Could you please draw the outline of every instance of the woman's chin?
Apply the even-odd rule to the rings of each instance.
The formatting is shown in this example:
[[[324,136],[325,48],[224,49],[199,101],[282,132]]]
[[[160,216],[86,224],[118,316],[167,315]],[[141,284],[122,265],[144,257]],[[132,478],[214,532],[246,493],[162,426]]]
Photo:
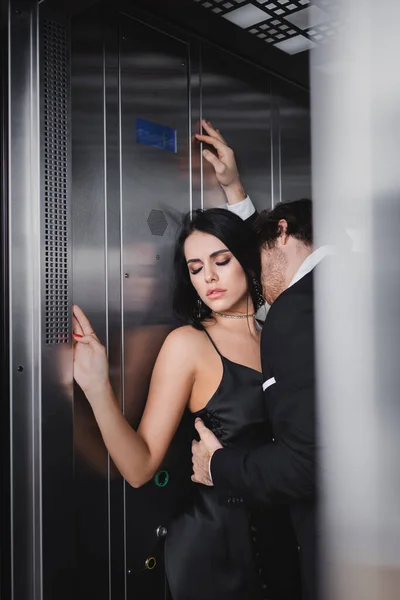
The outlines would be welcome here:
[[[223,313],[228,313],[228,314],[235,310],[234,306],[233,306],[225,301],[225,303],[222,299],[220,300],[216,300],[212,303],[210,303],[210,309],[213,311]]]

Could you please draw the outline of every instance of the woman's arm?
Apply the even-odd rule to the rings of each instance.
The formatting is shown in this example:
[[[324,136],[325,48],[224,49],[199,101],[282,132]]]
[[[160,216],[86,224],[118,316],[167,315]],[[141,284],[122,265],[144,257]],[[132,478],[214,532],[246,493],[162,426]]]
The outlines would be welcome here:
[[[124,400],[124,416],[133,428],[137,429],[146,404],[152,372],[161,347],[172,328],[167,325],[156,325],[137,328],[126,333],[125,344]],[[113,461],[108,462],[108,451],[106,447],[92,410],[86,398],[79,396],[74,398],[74,446],[80,458],[96,473],[105,478],[109,476],[113,479],[121,476]],[[122,407],[121,396],[121,376],[120,369],[116,368],[113,377],[110,372],[110,380],[118,405]]]
[[[188,329],[182,328],[174,331],[166,339],[154,367],[147,403],[138,431],[133,430],[124,416],[116,400],[108,378],[108,365],[104,347],[100,344],[83,312],[76,306],[74,310],[75,322],[74,332],[84,337],[76,337],[74,375],[90,403],[105,444],[115,464],[122,475],[133,487],[139,487],[151,479],[162,461],[178,426],[191,394],[195,374],[193,354],[189,348],[191,336]]]

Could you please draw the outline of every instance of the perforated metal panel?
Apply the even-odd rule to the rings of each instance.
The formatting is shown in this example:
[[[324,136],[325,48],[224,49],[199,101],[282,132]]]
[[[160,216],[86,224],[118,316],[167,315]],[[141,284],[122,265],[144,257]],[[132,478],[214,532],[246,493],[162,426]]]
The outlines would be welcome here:
[[[67,343],[69,339],[68,271],[69,263],[68,238],[68,83],[67,60],[67,31],[63,25],[46,19],[43,24],[42,37],[43,63],[42,84],[43,103],[42,138],[44,146],[42,171],[44,183],[44,213],[45,225],[44,229],[45,247],[45,337],[47,344]]]

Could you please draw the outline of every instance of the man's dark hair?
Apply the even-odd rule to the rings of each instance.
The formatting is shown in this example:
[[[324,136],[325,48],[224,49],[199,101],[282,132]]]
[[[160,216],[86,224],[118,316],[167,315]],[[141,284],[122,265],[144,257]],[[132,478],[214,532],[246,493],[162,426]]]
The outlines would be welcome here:
[[[312,215],[312,202],[308,199],[302,199],[286,203],[279,203],[271,210],[264,210],[258,216],[254,224],[255,229],[260,247],[266,246],[270,248],[274,247],[277,239],[281,233],[280,228],[278,224],[280,220],[285,219],[288,225],[287,233],[291,235],[306,245],[311,246],[313,242]]]

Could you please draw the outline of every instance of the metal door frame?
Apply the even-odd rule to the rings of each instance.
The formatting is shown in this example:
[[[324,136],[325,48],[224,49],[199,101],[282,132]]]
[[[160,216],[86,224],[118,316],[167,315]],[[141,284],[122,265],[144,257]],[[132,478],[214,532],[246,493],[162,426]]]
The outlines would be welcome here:
[[[42,188],[43,179],[41,153],[43,149],[41,96],[40,29],[42,16],[66,23],[74,16],[97,3],[93,2],[62,2],[48,0],[38,3],[33,0],[2,0],[2,16],[1,56],[2,68],[1,91],[2,95],[1,122],[1,259],[2,263],[1,286],[2,301],[1,324],[1,364],[3,392],[9,392],[11,404],[1,404],[2,429],[2,473],[1,522],[2,532],[0,584],[4,595],[16,600],[51,598],[51,590],[45,590],[43,572],[53,557],[43,554],[56,532],[43,532],[43,523],[47,516],[42,509],[43,486],[53,483],[43,479],[42,444],[47,425],[42,423],[43,407],[52,408],[47,401],[43,404],[42,386],[47,384],[44,368],[50,370],[56,365],[60,347],[47,347],[42,333],[47,314],[42,314],[46,261],[42,263],[44,234]],[[117,16],[122,13],[189,44],[191,53],[196,63],[202,38],[196,33],[187,33],[156,15],[135,7],[125,0],[114,3],[104,1],[98,5]],[[63,517],[63,530],[66,535],[63,562],[73,572],[73,517],[72,510]],[[200,102],[201,88],[198,71],[194,70],[190,84],[192,90],[191,111],[201,116]],[[68,416],[64,435],[73,440],[72,406],[62,407],[59,397],[55,405],[60,413]],[[266,68],[239,56],[244,72],[250,63],[261,79],[274,77]],[[73,484],[73,444],[65,458],[66,487]],[[290,88],[291,97],[308,106],[308,93],[295,85]],[[195,189],[193,206],[201,206],[201,190]],[[272,139],[274,161],[273,174],[279,164],[276,154],[276,145]],[[63,394],[56,387],[49,385],[47,394]],[[58,584],[68,598],[67,587],[60,581]],[[72,400],[72,385],[66,395]],[[12,556],[7,566],[8,548]],[[70,351],[72,346],[69,340],[65,347]],[[272,132],[279,137],[279,127]],[[19,511],[18,527],[15,517]],[[7,480],[12,482],[7,491]]]
[[[3,399],[0,406],[0,437],[1,441],[0,456],[0,558],[0,597],[11,597],[11,558],[9,550],[11,542],[10,513],[10,492],[9,488],[10,476],[10,432],[9,428],[10,416],[10,407],[8,401],[10,391],[9,352],[9,274],[8,229],[9,225],[8,210],[8,124],[7,120],[8,108],[8,96],[7,92],[8,80],[8,47],[7,6],[5,2],[1,2],[0,7],[0,104],[1,108],[0,123],[0,256],[1,263],[0,270],[1,283],[0,316],[0,377],[2,384]]]

